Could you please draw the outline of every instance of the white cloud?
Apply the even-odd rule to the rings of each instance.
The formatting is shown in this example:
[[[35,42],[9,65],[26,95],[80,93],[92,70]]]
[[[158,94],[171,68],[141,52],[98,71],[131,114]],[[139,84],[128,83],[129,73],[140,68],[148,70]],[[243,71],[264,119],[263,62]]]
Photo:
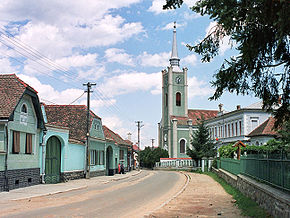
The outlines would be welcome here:
[[[193,20],[194,19],[202,17],[201,16],[201,15],[194,12],[188,13],[189,12],[185,12],[183,16],[185,20]]]
[[[132,72],[134,73],[126,73],[119,75],[114,76],[110,78],[105,79],[105,83],[101,85],[100,86],[100,90],[101,88],[102,92],[107,94],[107,96],[114,96],[121,95],[138,91],[149,91],[153,94],[158,94],[158,89],[160,94],[161,90],[161,74],[160,72],[156,73],[148,74],[141,72],[142,73],[136,72]]]
[[[192,54],[190,55],[189,55],[181,59],[181,65],[189,65],[193,66],[197,64],[198,60],[196,55]]]
[[[11,74],[15,73],[20,69],[16,66],[12,66],[10,61],[9,59],[5,57],[1,57],[1,54],[0,56],[0,64],[1,68],[0,69],[0,73],[4,73]]]
[[[100,65],[95,67],[94,67],[88,70],[80,70],[78,71],[78,75],[77,79],[84,79],[97,80],[103,76],[105,75],[106,69],[104,65]]]
[[[147,52],[143,52],[143,54],[139,55],[137,58],[141,65],[144,66],[162,67],[166,66],[168,65],[171,52],[164,52],[157,54],[148,54]]]
[[[195,5],[198,0],[183,0],[184,4],[185,4],[189,7],[191,7]]]
[[[148,11],[152,12],[156,14],[165,13],[169,12],[171,10],[163,10],[163,5],[167,4],[166,3],[166,1],[164,0],[153,0],[152,3],[152,4],[148,10]]]
[[[105,51],[105,57],[108,61],[109,62],[116,62],[124,65],[131,66],[135,66],[134,61],[132,55],[127,54],[124,50],[125,49],[110,48]]]
[[[55,61],[56,64],[68,69],[72,67],[92,67],[96,65],[96,58],[99,56],[96,54],[91,54],[89,53],[85,55],[73,55],[68,57],[64,57],[56,60]]]
[[[196,78],[198,77],[192,77],[188,79],[188,97],[191,98],[198,96],[208,96],[212,94],[213,94],[214,90],[211,87],[210,88],[208,83],[204,81],[200,81]]]

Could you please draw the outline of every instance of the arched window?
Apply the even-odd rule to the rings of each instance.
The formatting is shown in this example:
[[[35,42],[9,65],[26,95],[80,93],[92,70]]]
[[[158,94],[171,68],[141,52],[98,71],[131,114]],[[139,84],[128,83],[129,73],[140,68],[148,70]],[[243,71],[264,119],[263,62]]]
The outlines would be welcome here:
[[[26,113],[27,113],[27,108],[26,104],[23,104],[21,108],[21,112]]]
[[[181,94],[182,93],[178,92],[176,94],[176,106],[181,106]]]
[[[180,141],[180,153],[185,153],[185,140],[183,139],[181,140]]]
[[[165,97],[165,105],[167,108],[168,104],[168,94],[166,92]]]

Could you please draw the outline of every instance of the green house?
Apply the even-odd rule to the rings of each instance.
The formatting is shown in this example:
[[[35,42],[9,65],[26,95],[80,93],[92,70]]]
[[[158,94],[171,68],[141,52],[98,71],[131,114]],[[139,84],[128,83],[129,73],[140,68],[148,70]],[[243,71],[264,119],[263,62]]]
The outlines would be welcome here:
[[[39,184],[40,180],[39,151],[42,144],[43,136],[43,131],[45,128],[39,100],[37,93],[34,89],[20,79],[14,74],[5,74],[0,76],[0,191],[7,190]]]
[[[47,120],[47,134],[45,138],[46,149],[43,156],[44,157],[43,176],[46,183],[55,183],[75,179],[84,178],[86,174],[86,143],[87,107],[84,105],[44,105],[45,111],[45,116]],[[106,142],[102,127],[102,119],[90,111],[89,136],[89,163],[88,165],[90,177],[98,176],[106,174]]]

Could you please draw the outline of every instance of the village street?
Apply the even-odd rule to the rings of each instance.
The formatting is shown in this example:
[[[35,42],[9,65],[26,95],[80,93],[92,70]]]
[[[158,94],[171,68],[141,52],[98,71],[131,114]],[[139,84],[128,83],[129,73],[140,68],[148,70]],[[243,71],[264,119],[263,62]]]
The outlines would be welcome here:
[[[1,217],[142,217],[146,216],[157,217],[170,217],[178,215],[184,216],[197,215],[220,216],[225,217],[238,216],[239,212],[233,205],[231,198],[219,185],[208,176],[197,174],[168,171],[142,171],[139,173],[134,173],[130,172],[128,176],[112,177],[97,177],[90,180],[78,180],[77,183],[83,182],[84,186],[78,189],[73,190],[51,195],[27,198],[22,197],[8,200],[9,196],[17,196],[16,192],[21,192],[21,189],[13,191],[1,195],[0,204]]]

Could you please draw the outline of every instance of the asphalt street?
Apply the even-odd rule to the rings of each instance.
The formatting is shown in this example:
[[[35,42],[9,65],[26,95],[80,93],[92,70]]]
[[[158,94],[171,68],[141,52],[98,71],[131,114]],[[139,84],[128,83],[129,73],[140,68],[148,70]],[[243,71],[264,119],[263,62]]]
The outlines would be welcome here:
[[[185,183],[185,176],[177,172],[163,171],[145,171],[135,176],[129,177],[123,180],[98,183],[91,185],[86,188],[52,195],[39,197],[23,200],[13,202],[13,204],[7,212],[4,217],[141,217],[153,211],[179,191]]]

